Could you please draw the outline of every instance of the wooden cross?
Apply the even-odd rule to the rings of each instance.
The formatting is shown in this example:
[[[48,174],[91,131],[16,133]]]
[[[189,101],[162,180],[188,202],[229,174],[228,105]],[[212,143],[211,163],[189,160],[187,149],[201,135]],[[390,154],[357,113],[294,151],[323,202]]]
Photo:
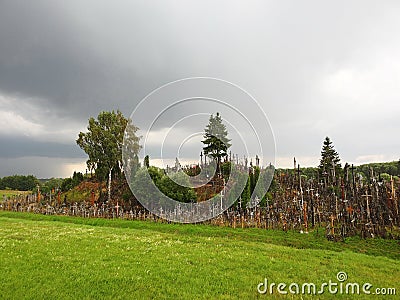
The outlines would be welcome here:
[[[349,214],[350,217],[353,213],[354,209],[353,210],[352,206],[347,207],[346,209]]]
[[[355,195],[355,183],[354,170],[357,168],[353,166],[355,165],[352,164],[350,169],[352,174],[352,177],[353,191]]]
[[[305,226],[305,232],[308,233],[308,222],[307,207],[307,203],[305,200],[303,207],[303,214]]]
[[[338,217],[339,216],[338,205],[338,198],[339,197],[335,196],[335,204],[336,216]]]
[[[396,209],[396,213],[398,216],[399,212],[398,209],[398,205],[395,191],[394,187],[394,183],[393,176],[391,176],[391,194],[392,200],[395,205]]]
[[[115,207],[116,209],[116,214],[118,218],[119,213],[119,209],[120,205],[119,207],[118,200],[117,203]]]
[[[372,197],[372,195],[368,195],[368,191],[366,189],[366,194],[364,195],[362,195],[362,197],[366,197],[367,213],[368,220],[370,220],[370,216],[369,201],[369,197],[373,198]]]
[[[341,182],[341,190],[342,200],[345,200],[345,193],[344,189],[345,185],[344,187],[344,181],[342,177]]]
[[[37,202],[40,202],[41,199],[39,198],[41,198],[40,195],[41,197],[39,185],[37,185]]]
[[[331,215],[330,219],[331,221],[331,235],[334,236],[334,224],[335,216]]]
[[[94,206],[95,196],[95,194],[93,190],[91,192],[91,206]]]

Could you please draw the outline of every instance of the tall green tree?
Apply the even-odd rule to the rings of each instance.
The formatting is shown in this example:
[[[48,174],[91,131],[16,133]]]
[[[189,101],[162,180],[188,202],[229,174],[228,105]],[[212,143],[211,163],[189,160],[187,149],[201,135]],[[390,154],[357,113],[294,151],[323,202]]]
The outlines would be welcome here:
[[[204,154],[210,157],[215,160],[217,167],[217,173],[219,173],[221,160],[223,157],[227,156],[227,151],[231,145],[230,141],[231,141],[228,137],[228,133],[226,127],[223,123],[220,114],[217,112],[216,116],[212,115],[210,116],[208,124],[205,129],[204,139],[202,142],[204,145],[203,150]]]
[[[329,137],[326,137],[323,143],[323,146],[321,152],[321,157],[320,161],[319,168],[321,175],[326,176],[328,180],[328,182],[333,182],[334,180],[335,175],[339,174],[341,170],[341,166],[340,159],[339,155],[335,149],[333,144]]]
[[[118,110],[117,112],[101,112],[96,119],[92,117],[90,118],[87,132],[80,132],[76,142],[88,155],[87,166],[89,170],[96,170],[96,175],[103,176],[108,173],[108,200],[111,201],[111,183],[112,173],[120,175],[122,171],[122,147],[124,142],[125,150],[129,152],[134,157],[138,154],[140,147],[139,143],[140,137],[136,136],[138,128],[132,124],[131,120],[124,117],[122,113]],[[126,128],[125,142],[124,141],[124,134]]]

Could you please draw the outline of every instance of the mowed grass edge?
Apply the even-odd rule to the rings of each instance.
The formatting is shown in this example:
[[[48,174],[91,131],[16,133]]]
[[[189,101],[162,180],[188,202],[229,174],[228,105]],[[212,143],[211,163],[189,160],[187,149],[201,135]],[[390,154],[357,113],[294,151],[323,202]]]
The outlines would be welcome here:
[[[23,213],[0,212],[0,273],[1,279],[0,298],[28,299],[59,298],[65,299],[96,298],[139,299],[251,299],[259,297],[274,297],[279,295],[258,295],[257,284],[267,278],[276,282],[313,282],[318,283],[336,279],[337,272],[345,271],[353,282],[369,282],[375,286],[396,287],[400,273],[398,241],[349,239],[344,243],[335,243],[327,241],[322,233],[300,234],[296,232],[267,231],[260,229],[237,229],[198,225],[169,224],[152,222],[77,218],[73,217],[35,215]],[[341,297],[324,293],[324,298]],[[357,247],[367,254],[358,253]]]

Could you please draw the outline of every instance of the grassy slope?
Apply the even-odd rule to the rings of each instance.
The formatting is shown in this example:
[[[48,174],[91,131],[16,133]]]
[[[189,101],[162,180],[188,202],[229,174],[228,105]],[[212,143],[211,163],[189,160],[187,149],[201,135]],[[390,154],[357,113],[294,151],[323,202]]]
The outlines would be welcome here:
[[[400,274],[400,247],[397,241],[349,239],[346,243],[331,243],[320,234],[301,235],[293,232],[269,231],[258,229],[243,229],[221,228],[202,225],[163,224],[149,222],[77,218],[0,212],[0,298],[32,299],[55,298],[71,298],[166,299],[235,299],[272,298],[271,295],[257,295],[256,287],[265,277],[274,282],[312,282],[319,283],[336,279],[337,272],[346,271],[351,282],[370,282],[375,286],[400,288],[398,281]],[[349,296],[332,296],[325,293],[324,298],[346,298]]]
[[[10,190],[0,190],[0,203],[3,200],[4,196],[9,197],[16,195],[20,195],[22,194],[24,195],[32,193],[30,191],[26,191]]]

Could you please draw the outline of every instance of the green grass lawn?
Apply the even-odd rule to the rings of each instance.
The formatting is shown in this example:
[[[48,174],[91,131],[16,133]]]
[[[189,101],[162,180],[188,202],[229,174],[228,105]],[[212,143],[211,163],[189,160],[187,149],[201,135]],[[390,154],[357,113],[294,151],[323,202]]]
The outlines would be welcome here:
[[[0,202],[3,201],[4,197],[10,197],[16,195],[24,195],[32,193],[30,191],[26,191],[10,190],[0,190]]]
[[[348,299],[349,295],[330,295],[326,289],[323,295],[279,295],[274,289],[274,294],[259,295],[256,286],[266,278],[269,282],[298,283],[313,282],[318,286],[330,280],[337,282],[336,275],[340,270],[348,274],[347,282],[368,283],[373,284],[372,292],[377,287],[394,287],[400,294],[400,246],[398,241],[377,239],[362,240],[355,237],[342,242],[330,242],[325,239],[322,230],[313,232],[307,235],[294,232],[270,231],[259,229],[236,229],[197,225],[168,224],[138,221],[110,220],[38,215],[23,213],[0,212],[0,299],[227,299],[293,299]],[[357,295],[356,299],[374,299],[374,295]],[[383,300],[399,296],[381,296]]]

